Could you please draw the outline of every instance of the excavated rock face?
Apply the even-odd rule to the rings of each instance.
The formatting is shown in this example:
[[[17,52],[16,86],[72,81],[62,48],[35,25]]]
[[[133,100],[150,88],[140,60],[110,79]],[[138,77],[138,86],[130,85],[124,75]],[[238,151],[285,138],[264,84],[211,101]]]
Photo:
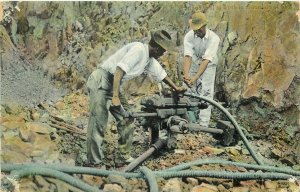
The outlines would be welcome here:
[[[231,3],[222,4],[218,3],[213,6],[223,13],[222,20],[215,29],[218,34],[224,34],[222,43],[221,56],[222,60],[218,69],[218,90],[232,106],[236,106],[234,111],[241,120],[251,131],[256,131],[264,134],[267,132],[269,138],[276,142],[279,147],[283,147],[282,140],[289,142],[296,141],[295,133],[299,132],[300,123],[299,125],[300,110],[299,105],[300,99],[299,84],[300,64],[299,66],[300,57],[299,53],[300,47],[300,24],[296,14],[299,9],[297,4],[289,3],[267,2],[254,2],[250,3],[244,2],[239,4]],[[222,21],[227,21],[227,28],[225,32],[219,31],[219,27],[223,30]],[[299,163],[300,158],[295,156]],[[294,154],[300,154],[299,150]]]
[[[256,98],[276,108],[288,107],[292,105],[299,106],[299,97],[293,99],[293,102],[288,102],[291,96],[288,92],[292,92],[299,95],[299,88],[295,88],[293,84],[298,84],[300,68],[299,64],[300,56],[298,53],[300,47],[299,43],[299,23],[296,14],[298,8],[296,4],[271,2],[260,2],[246,3],[236,4],[228,3],[224,7],[229,9],[224,12],[223,19],[229,21],[226,33],[224,37],[222,52],[224,54],[223,61],[224,84],[225,93],[230,94],[231,101],[237,100],[238,101]],[[231,8],[236,8],[234,12]]]
[[[274,115],[280,117],[284,124],[278,124],[274,127],[284,129],[290,126],[294,135],[299,132],[300,122],[300,64],[300,35],[299,10],[299,4],[295,2],[156,2],[15,2],[5,2],[2,7],[4,18],[1,22],[1,34],[4,47],[8,47],[2,55],[1,67],[8,68],[16,62],[13,58],[16,49],[24,55],[18,59],[22,64],[26,61],[43,69],[46,74],[50,75],[57,86],[64,86],[72,90],[84,89],[86,80],[89,75],[101,61],[111,54],[115,50],[126,43],[134,41],[147,42],[150,30],[161,28],[168,30],[178,45],[178,53],[173,55],[166,55],[161,60],[174,80],[180,83],[183,55],[183,48],[182,44],[184,35],[189,29],[187,20],[193,11],[198,10],[205,12],[209,20],[208,27],[217,33],[221,39],[218,55],[220,59],[217,71],[216,99],[227,103],[238,118],[250,129],[272,129],[270,126],[261,128],[261,121],[268,125]],[[147,90],[153,90],[157,89],[150,79],[141,77],[128,83],[124,86],[128,96],[132,94],[147,93]]]

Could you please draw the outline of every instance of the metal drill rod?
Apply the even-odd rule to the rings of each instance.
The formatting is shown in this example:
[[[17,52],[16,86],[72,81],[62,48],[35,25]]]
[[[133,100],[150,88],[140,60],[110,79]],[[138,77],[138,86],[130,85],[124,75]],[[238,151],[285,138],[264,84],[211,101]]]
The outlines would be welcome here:
[[[155,152],[160,149],[166,144],[166,140],[158,139],[150,148],[136,159],[123,169],[123,172],[129,172],[133,170],[148,158]]]
[[[158,117],[158,114],[156,113],[148,113],[142,112],[138,112],[136,113],[131,113],[130,116],[133,117]]]
[[[158,106],[154,106],[157,108],[189,108],[196,107],[200,107],[204,104],[200,103],[192,103],[188,104],[182,103],[168,103]]]
[[[225,132],[221,129],[211,128],[207,128],[202,126],[198,124],[192,123],[188,124],[187,125],[190,131],[197,131],[209,133],[219,134],[223,134]]]

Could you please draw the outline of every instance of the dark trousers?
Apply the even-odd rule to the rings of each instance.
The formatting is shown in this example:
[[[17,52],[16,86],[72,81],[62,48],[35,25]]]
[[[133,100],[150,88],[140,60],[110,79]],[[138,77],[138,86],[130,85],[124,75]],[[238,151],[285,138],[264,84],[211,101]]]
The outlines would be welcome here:
[[[106,71],[100,68],[94,71],[90,76],[88,80],[87,85],[89,92],[89,107],[90,113],[88,125],[87,138],[87,157],[89,162],[92,163],[97,164],[101,163],[105,156],[104,155],[103,149],[104,133],[105,135],[108,119],[108,106],[111,102],[112,95],[113,79],[113,75]],[[128,124],[126,119],[121,116],[117,114],[112,114],[116,118],[117,124],[118,132],[120,136],[118,140],[118,147],[120,152],[124,154],[128,153],[132,145],[132,139],[133,127]],[[124,96],[121,93],[120,100],[126,109],[128,105]]]

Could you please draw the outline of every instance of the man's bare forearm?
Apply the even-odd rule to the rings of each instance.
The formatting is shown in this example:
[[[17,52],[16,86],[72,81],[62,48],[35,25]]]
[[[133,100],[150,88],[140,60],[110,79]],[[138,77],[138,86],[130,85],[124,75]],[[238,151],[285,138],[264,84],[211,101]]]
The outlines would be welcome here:
[[[123,77],[125,73],[120,67],[117,67],[115,72],[114,75],[113,90],[113,97],[115,97],[119,98],[119,92],[120,88],[121,80]]]
[[[191,66],[192,60],[193,59],[189,56],[185,56],[184,58],[183,69],[183,73],[184,77],[189,77],[189,71]]]
[[[206,59],[202,61],[197,72],[194,77],[192,77],[191,81],[194,82],[199,78],[200,78],[200,77],[204,72],[206,69],[209,62],[209,60],[206,60]]]
[[[178,87],[177,87],[173,81],[167,76],[163,79],[163,83],[164,82],[171,87],[176,91]]]
[[[163,82],[167,84],[175,90],[175,92],[180,93],[184,93],[187,89],[184,87],[180,87],[176,86],[176,85],[167,75],[163,80]]]

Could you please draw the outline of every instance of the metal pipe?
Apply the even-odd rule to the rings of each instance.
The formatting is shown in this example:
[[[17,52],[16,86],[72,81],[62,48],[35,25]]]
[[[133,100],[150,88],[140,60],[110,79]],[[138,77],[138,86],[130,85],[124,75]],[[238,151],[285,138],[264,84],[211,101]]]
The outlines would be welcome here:
[[[196,107],[201,106],[201,103],[191,103],[187,104],[183,103],[173,103],[175,104],[171,103],[167,103],[162,106],[159,106],[159,108],[184,108],[182,107],[187,108]]]
[[[198,124],[192,123],[188,124],[187,124],[190,131],[197,131],[209,133],[219,134],[223,134],[224,131],[221,129],[211,128],[207,128],[202,126]]]
[[[133,113],[129,116],[136,117],[158,117],[158,114],[156,113],[148,113],[140,112],[142,113],[139,112],[137,113]]]
[[[141,155],[127,166],[121,171],[125,172],[129,172],[134,170],[134,169],[148,158],[156,151],[160,149],[166,144],[166,140],[158,139],[146,152]]]

